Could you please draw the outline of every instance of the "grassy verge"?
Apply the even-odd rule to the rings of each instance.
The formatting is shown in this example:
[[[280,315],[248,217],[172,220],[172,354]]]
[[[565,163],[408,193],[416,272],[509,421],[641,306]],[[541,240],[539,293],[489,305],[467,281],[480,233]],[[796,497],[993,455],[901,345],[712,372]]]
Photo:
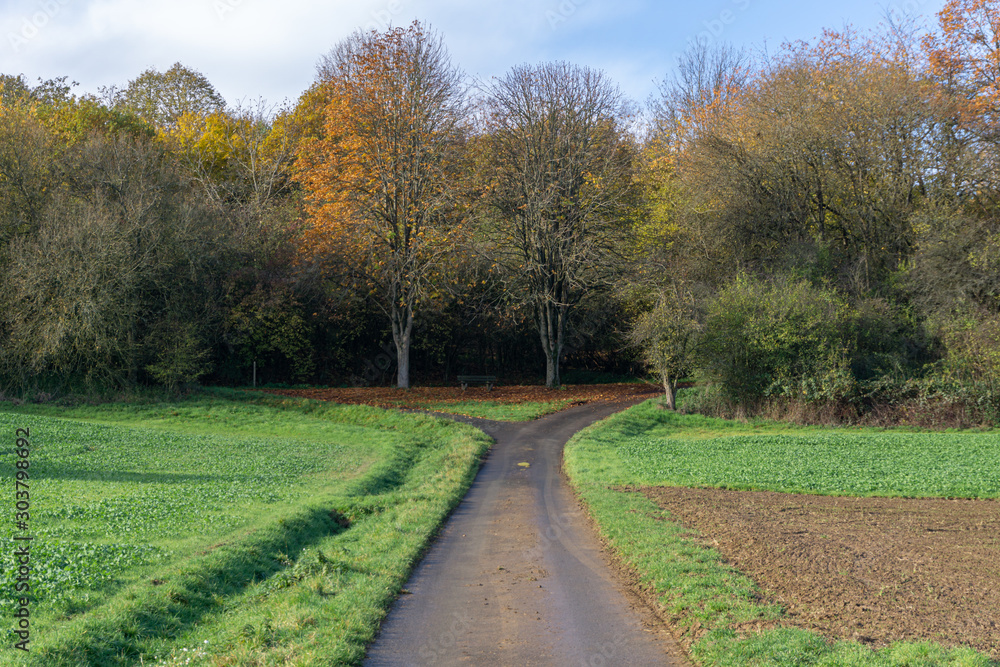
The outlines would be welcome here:
[[[457,403],[437,402],[420,405],[421,409],[499,421],[530,421],[563,410],[572,402],[572,398],[545,402],[501,403],[486,401],[465,401]]]
[[[387,409],[420,410],[445,413],[499,421],[530,421],[562,410],[581,399],[577,396],[544,401],[521,400],[517,402],[493,400],[443,400],[409,393],[405,390],[400,390],[396,397],[383,395],[376,404]]]
[[[812,632],[781,627],[761,633],[740,633],[740,625],[781,619],[782,609],[764,603],[755,583],[723,562],[720,554],[699,544],[696,535],[671,521],[670,515],[641,494],[618,490],[622,485],[674,485],[858,495],[928,496],[940,492],[956,497],[997,498],[999,464],[995,435],[977,434],[896,433],[876,431],[827,431],[761,423],[750,424],[679,415],[658,409],[651,400],[577,434],[566,447],[566,472],[614,550],[639,576],[642,584],[654,596],[665,616],[678,628],[693,658],[701,665],[737,666],[832,665],[883,667],[936,665],[994,667],[998,664],[969,649],[948,649],[929,643],[901,643],[876,652],[852,642],[830,643]]]
[[[112,404],[73,407],[25,406],[0,412],[0,432],[31,427],[32,551],[31,653],[12,650],[12,636],[0,650],[0,665],[281,664],[314,665],[356,664],[433,532],[466,490],[489,443],[480,432],[462,425],[418,415],[406,415],[365,407],[217,391],[174,403]],[[13,458],[9,447],[0,449],[0,474],[12,476]],[[4,561],[0,586],[12,590],[13,569]],[[4,594],[4,616],[10,619],[14,603]]]

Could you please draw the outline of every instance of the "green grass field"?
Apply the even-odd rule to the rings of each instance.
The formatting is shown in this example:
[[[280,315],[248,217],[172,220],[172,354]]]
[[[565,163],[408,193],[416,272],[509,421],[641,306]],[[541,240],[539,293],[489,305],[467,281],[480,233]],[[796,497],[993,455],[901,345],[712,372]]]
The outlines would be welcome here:
[[[577,452],[600,466],[604,478],[617,484],[700,487],[856,496],[987,498],[1000,497],[1000,439],[992,433],[943,433],[807,428],[776,424],[747,424],[665,411],[646,406],[630,412],[629,417],[612,419],[602,429],[590,432],[585,442],[577,443]]]
[[[0,429],[9,443],[0,448],[0,469],[10,496],[10,515],[2,530],[12,545],[16,428],[30,428],[31,550],[31,653],[11,649],[17,639],[7,630],[0,665],[269,664],[325,665],[357,663],[434,530],[466,491],[489,441],[471,427],[419,415],[405,415],[371,408],[217,391],[174,403],[110,404],[69,408],[35,404],[0,411]],[[15,571],[9,556],[0,572],[3,614],[12,621]]]
[[[898,644],[877,652],[849,641],[831,645],[817,635],[785,627],[745,639],[730,629],[734,623],[781,619],[782,609],[760,603],[755,583],[723,562],[720,554],[701,545],[692,533],[670,520],[670,516],[642,494],[620,490],[623,485],[652,485],[703,487],[865,496],[1000,498],[1000,439],[991,433],[924,433],[893,431],[805,428],[769,423],[739,423],[659,410],[652,400],[612,417],[576,435],[566,447],[565,470],[611,545],[655,594],[661,607],[687,637],[707,628],[709,632],[692,646],[692,657],[701,665],[737,666],[834,665],[882,667],[926,666],[997,667],[987,657],[966,649],[947,649],[931,644]]]

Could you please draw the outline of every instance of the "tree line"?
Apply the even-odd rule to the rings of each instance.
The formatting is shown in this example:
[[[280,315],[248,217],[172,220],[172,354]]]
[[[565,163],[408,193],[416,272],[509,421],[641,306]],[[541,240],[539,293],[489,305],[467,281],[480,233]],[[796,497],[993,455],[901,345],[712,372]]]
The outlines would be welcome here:
[[[255,365],[268,381],[332,384],[438,382],[460,372],[491,372],[560,385],[564,369],[631,373],[645,367],[661,383],[672,408],[680,379],[700,379],[695,407],[723,412],[792,404],[854,417],[876,412],[946,414],[980,422],[995,418],[1000,335],[995,204],[1000,60],[998,3],[953,0],[940,12],[933,30],[895,23],[869,35],[846,29],[763,56],[725,46],[694,45],[644,108],[632,101],[602,71],[563,62],[519,66],[490,81],[471,81],[451,62],[442,37],[424,24],[353,34],[320,59],[314,82],[295,104],[275,108],[261,101],[228,106],[204,76],[182,65],[144,72],[125,86],[78,96],[65,78],[29,84],[21,76],[3,76],[0,115],[0,259],[3,265],[0,376],[8,391],[56,391],[155,384],[172,388],[198,382],[246,384]]]

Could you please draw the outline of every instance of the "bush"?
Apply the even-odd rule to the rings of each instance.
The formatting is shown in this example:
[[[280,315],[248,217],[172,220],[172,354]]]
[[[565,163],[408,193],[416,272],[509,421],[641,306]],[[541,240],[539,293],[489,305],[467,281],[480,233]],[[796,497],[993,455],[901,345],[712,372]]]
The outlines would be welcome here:
[[[838,401],[854,395],[856,382],[850,366],[853,343],[854,312],[835,291],[814,287],[806,281],[778,280],[768,283],[741,276],[721,290],[709,305],[705,329],[699,348],[700,367],[706,379],[719,385],[723,398],[737,403],[753,405],[768,397],[784,397],[817,401]]]
[[[1000,375],[1000,316],[982,309],[962,311],[938,326],[945,349],[945,356],[936,366],[936,374],[946,381],[964,385],[981,385],[991,394],[996,394]]]
[[[1000,315],[981,308],[965,308],[931,325],[940,338],[943,348],[942,358],[927,368],[928,373],[920,383],[921,398],[928,402],[953,406],[963,413],[964,421],[980,424],[996,423],[1000,414],[1000,325]]]
[[[146,341],[152,348],[156,361],[146,366],[146,370],[157,382],[173,392],[182,384],[195,382],[211,370],[211,366],[209,350],[205,347],[194,323],[165,320],[160,322]]]

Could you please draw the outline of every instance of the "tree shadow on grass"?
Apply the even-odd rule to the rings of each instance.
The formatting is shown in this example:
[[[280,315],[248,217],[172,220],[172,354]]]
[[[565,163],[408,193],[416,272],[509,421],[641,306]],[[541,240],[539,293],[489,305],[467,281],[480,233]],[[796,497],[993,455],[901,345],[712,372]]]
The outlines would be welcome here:
[[[117,665],[134,664],[145,652],[146,642],[153,639],[177,637],[196,625],[206,614],[218,610],[225,600],[274,575],[289,566],[277,555],[295,553],[327,537],[349,530],[349,524],[342,516],[326,507],[312,507],[276,521],[241,540],[215,545],[182,571],[148,583],[147,588],[100,618],[86,618],[58,644],[33,649],[31,665]]]
[[[217,481],[225,478],[219,475],[161,472],[138,472],[127,470],[88,468],[51,462],[33,462],[30,469],[32,479],[40,479],[153,484],[187,484]]]

